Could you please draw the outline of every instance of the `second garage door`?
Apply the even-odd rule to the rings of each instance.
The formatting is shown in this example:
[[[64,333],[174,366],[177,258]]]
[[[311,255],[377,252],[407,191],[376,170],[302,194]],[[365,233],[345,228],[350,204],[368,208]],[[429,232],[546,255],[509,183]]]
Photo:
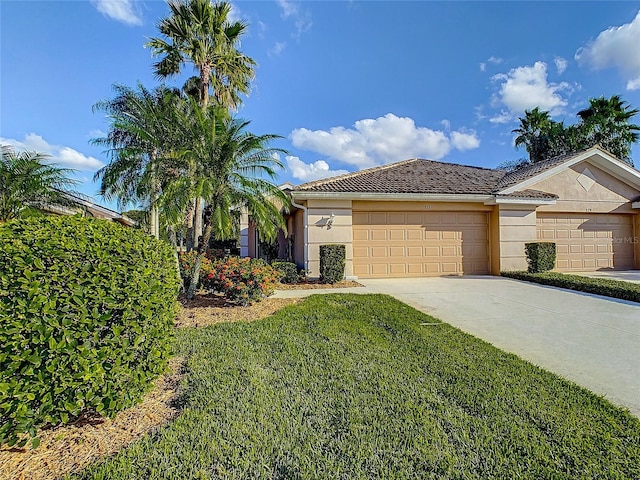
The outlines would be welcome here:
[[[361,278],[427,276],[472,274],[489,274],[488,214],[484,212],[353,212],[353,256],[354,274]]]
[[[601,269],[634,269],[634,250],[633,219],[632,215],[616,214],[593,214],[539,213],[537,220],[537,235],[539,240],[556,242],[557,252],[557,270],[564,271],[593,271]]]

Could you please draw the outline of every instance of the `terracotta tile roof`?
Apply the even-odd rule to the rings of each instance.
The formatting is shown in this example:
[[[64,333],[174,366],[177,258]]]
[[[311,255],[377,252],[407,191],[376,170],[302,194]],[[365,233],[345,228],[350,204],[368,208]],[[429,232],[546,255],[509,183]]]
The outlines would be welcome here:
[[[303,184],[295,188],[296,191],[330,192],[351,193],[397,193],[452,194],[492,194],[497,184],[507,173],[503,170],[491,169],[419,159],[413,159],[339,176]]]
[[[583,153],[582,151],[577,153],[574,153],[557,156],[546,160],[528,165],[524,167],[508,173],[501,179],[496,186],[497,191],[502,190],[526,180],[567,161]]]

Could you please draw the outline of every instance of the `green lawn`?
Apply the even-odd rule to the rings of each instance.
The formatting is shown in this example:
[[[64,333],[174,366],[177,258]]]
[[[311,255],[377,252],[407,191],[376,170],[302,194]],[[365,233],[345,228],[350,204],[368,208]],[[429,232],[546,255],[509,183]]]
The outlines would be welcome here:
[[[116,457],[86,470],[80,478],[155,479],[253,478],[258,479],[523,478],[640,478],[640,421],[595,395],[384,295],[316,295],[299,305],[287,307],[268,319],[252,323],[221,324],[203,329],[178,330],[177,353],[188,357],[189,372],[184,383],[184,412],[174,422],[121,452]]]

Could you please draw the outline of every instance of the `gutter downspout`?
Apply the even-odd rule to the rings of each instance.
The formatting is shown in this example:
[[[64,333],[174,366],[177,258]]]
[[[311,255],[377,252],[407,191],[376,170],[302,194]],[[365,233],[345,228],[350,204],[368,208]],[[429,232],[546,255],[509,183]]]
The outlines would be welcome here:
[[[299,209],[303,210],[304,233],[303,238],[304,243],[303,254],[303,258],[304,268],[308,276],[309,272],[309,268],[308,261],[309,263],[308,246],[308,212],[307,207],[296,203],[291,196],[291,205]]]

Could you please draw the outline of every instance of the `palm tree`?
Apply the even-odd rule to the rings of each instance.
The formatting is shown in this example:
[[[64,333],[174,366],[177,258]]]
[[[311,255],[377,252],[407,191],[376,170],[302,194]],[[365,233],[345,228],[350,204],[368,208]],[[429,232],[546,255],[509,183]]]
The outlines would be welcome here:
[[[170,189],[165,192],[169,198],[182,199],[200,196],[206,201],[202,239],[197,248],[198,254],[186,298],[193,299],[199,278],[201,261],[211,238],[222,240],[230,238],[237,232],[238,213],[244,208],[249,213],[263,238],[271,240],[276,238],[278,230],[285,227],[279,206],[288,205],[288,198],[271,180],[276,177],[276,169],[284,167],[273,153],[286,153],[282,150],[267,146],[271,141],[280,137],[273,135],[255,135],[245,130],[249,122],[235,119],[229,116],[227,111],[212,105],[203,110],[193,101],[190,113],[183,113],[180,124],[182,136],[189,138],[189,147],[180,152],[186,169],[192,173],[193,179],[183,177],[172,184]]]
[[[556,124],[551,118],[548,111],[542,111],[537,107],[531,110],[525,110],[525,116],[519,118],[520,122],[520,127],[511,131],[519,135],[515,138],[515,146],[518,147],[524,146],[528,153],[530,162],[535,163],[550,157],[550,142],[551,132],[559,130]]]
[[[96,173],[95,179],[101,181],[100,194],[109,200],[117,199],[121,208],[130,203],[147,203],[149,211],[149,228],[152,235],[159,237],[159,217],[158,200],[163,184],[178,174],[172,154],[179,145],[180,140],[173,125],[173,118],[182,100],[178,91],[162,86],[150,91],[138,83],[137,91],[122,85],[115,85],[116,98],[99,102],[94,106],[94,110],[106,112],[111,123],[107,136],[90,140],[92,144],[107,147],[111,162]]]
[[[17,152],[10,146],[2,144],[0,163],[0,224],[22,216],[53,207],[72,207],[77,205],[69,195],[84,197],[72,188],[79,182],[68,177],[75,171],[45,163],[50,156],[32,151]]]
[[[589,108],[579,111],[577,115],[581,118],[579,126],[583,137],[584,149],[598,144],[619,158],[632,165],[631,154],[631,145],[639,140],[640,126],[630,123],[631,118],[639,113],[639,109],[631,109],[628,102],[622,100],[619,95],[614,95],[608,99],[603,97],[589,99],[590,104]]]
[[[240,21],[232,22],[228,19],[232,6],[226,2],[212,4],[210,0],[185,0],[167,2],[172,13],[158,23],[158,30],[167,39],[153,38],[146,44],[152,49],[154,55],[163,56],[154,66],[155,72],[160,79],[179,74],[184,64],[191,63],[199,73],[198,77],[189,79],[185,85],[185,91],[192,91],[194,86],[198,88],[200,105],[205,109],[209,102],[209,90],[212,86],[216,104],[228,108],[236,109],[241,102],[239,94],[248,94],[251,80],[254,75],[255,61],[238,50],[239,43],[248,26]],[[193,236],[193,244],[198,246],[198,239],[202,232],[203,200],[196,197]]]
[[[247,27],[245,23],[238,21],[231,23],[228,18],[232,7],[226,2],[212,4],[210,0],[185,0],[167,2],[172,13],[158,23],[158,30],[167,39],[151,38],[147,44],[152,50],[154,55],[163,56],[153,67],[160,79],[179,74],[184,63],[192,63],[199,73],[200,104],[205,108],[209,101],[209,88],[212,86],[217,105],[235,109],[241,104],[239,94],[248,94],[251,80],[254,74],[255,61],[238,50],[239,42]]]

